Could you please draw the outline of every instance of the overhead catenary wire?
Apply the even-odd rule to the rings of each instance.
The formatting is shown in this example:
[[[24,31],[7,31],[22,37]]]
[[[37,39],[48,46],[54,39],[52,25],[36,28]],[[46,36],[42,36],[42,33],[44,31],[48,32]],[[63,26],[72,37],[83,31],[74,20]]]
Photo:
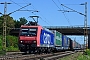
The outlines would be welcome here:
[[[80,14],[85,16],[85,14],[83,14],[77,11],[66,6],[62,4],[61,5],[73,11],[74,12],[76,12]]]
[[[76,29],[77,31],[82,33],[84,33],[80,31]],[[84,37],[81,36],[80,38],[82,39]],[[78,5],[76,4],[70,4],[73,5]],[[57,1],[61,4],[59,0]],[[62,6],[63,10],[65,9],[63,8]],[[60,10],[61,10],[61,9],[60,8]],[[72,10],[73,10],[73,9],[72,8]],[[76,12],[77,12],[77,11],[76,10]]]
[[[41,13],[39,13],[42,17],[39,17],[40,19],[43,20],[45,23],[47,23],[48,25],[53,25],[53,24],[49,23],[48,19],[45,17]],[[35,8],[33,4],[31,5],[34,10],[38,10]],[[26,3],[29,2],[29,1],[26,0],[23,0],[24,2],[26,2]],[[45,18],[43,19],[43,18]],[[44,20],[44,19],[46,19]],[[43,18],[42,18],[43,17]],[[46,21],[45,21],[46,20]]]
[[[19,6],[22,7],[22,6],[12,0],[10,0],[10,1]],[[37,15],[32,12],[32,11],[25,8],[24,9],[28,11],[30,11],[28,12],[35,14],[33,15]],[[29,4],[31,4],[30,2]]]
[[[63,12],[63,14],[64,16],[70,25],[72,26],[69,21],[69,20]],[[52,0],[57,7],[61,10],[61,8],[55,3],[56,2]],[[61,2],[58,0],[59,4]],[[63,10],[65,9],[63,8],[62,6]],[[80,30],[79,32],[81,32]]]
[[[26,3],[30,3],[30,2],[26,0],[22,0]],[[37,9],[33,8],[34,6],[32,4],[31,7],[35,10],[37,10],[39,12]],[[34,13],[33,11],[32,13]],[[34,15],[36,15],[35,13]],[[33,6],[33,7],[32,7],[32,6]]]
[[[63,13],[69,24],[72,26],[72,24],[70,24],[70,20],[66,17],[65,13]],[[84,33],[80,31],[78,31],[80,30],[74,29],[81,33]],[[62,6],[63,10],[65,9],[63,8]]]
[[[17,3],[13,2],[15,1],[9,0],[12,2],[21,7],[23,7]],[[50,25],[49,23],[48,23],[40,17],[43,21]],[[27,9],[27,11],[31,12],[31,11]],[[32,13],[35,15],[37,14]],[[23,11],[25,10],[20,10]],[[25,7],[24,9],[26,9]],[[30,4],[30,3],[29,2],[29,4]]]
[[[69,19],[67,18],[65,12],[64,14],[63,12],[64,16],[70,25],[72,26],[70,23]],[[60,6],[59,8],[58,5],[53,1],[55,0],[52,0],[57,7],[61,10]],[[84,33],[80,31],[76,29],[78,32],[82,33]],[[57,1],[61,4],[59,0]],[[63,10],[65,9],[63,8],[62,6]]]
[[[68,9],[73,10],[73,12],[76,12],[82,15],[85,15],[77,11],[70,8]],[[78,30],[76,30],[79,32],[82,32]],[[67,7],[63,5],[64,7],[69,8]],[[83,32],[83,34],[84,34],[84,33]],[[82,37],[81,36],[81,38],[82,38]]]
[[[82,5],[80,4],[64,4],[67,5]]]
[[[14,2],[16,3],[11,3],[13,4],[17,3],[18,4],[29,4],[27,3],[20,3]]]
[[[79,32],[83,33],[83,32],[76,29],[74,30],[77,30]],[[59,0],[57,1],[61,4]],[[62,6],[63,10],[65,9],[63,8]],[[68,21],[70,20],[68,19],[67,19]],[[72,26],[71,23],[70,25]],[[61,9],[60,8],[60,10],[61,10]],[[64,13],[64,15],[65,15],[65,14]],[[69,23],[70,23],[70,22],[69,21]]]
[[[63,12],[64,16],[70,25],[71,25],[69,21],[69,20]],[[57,7],[61,10],[61,8],[55,3],[56,2],[52,0]]]
[[[29,4],[25,6],[20,8],[21,9],[18,9],[8,14],[9,15],[17,11],[19,11],[24,8],[32,4]]]
[[[38,10],[32,5],[31,7],[35,10]],[[22,0],[27,3],[28,2],[29,4],[29,1],[25,0]]]
[[[54,0],[52,0],[55,5],[61,10],[61,9],[56,3]],[[65,15],[64,13],[64,16],[66,19],[68,19]],[[68,22],[69,24],[69,21],[67,20]],[[62,30],[62,29],[61,28],[61,30]]]
[[[65,12],[64,14],[63,12],[64,16],[70,25],[72,26],[70,23],[69,19],[66,17]],[[61,10],[61,8],[52,0],[57,7]],[[75,30],[81,33],[84,33],[76,29]],[[57,1],[61,4],[59,0]],[[63,10],[65,9],[63,8],[62,6]]]

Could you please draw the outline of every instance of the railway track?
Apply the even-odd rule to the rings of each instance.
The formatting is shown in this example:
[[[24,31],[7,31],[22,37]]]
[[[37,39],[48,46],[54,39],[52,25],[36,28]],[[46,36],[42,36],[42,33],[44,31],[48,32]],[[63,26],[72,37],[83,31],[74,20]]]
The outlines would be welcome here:
[[[44,54],[32,54],[22,55],[22,53],[18,54],[13,53],[15,54],[9,54],[4,56],[0,56],[0,60],[41,60],[39,59],[46,60],[54,60],[59,58],[62,57],[72,54],[76,53],[71,51],[67,51],[65,52],[60,52],[56,53]]]

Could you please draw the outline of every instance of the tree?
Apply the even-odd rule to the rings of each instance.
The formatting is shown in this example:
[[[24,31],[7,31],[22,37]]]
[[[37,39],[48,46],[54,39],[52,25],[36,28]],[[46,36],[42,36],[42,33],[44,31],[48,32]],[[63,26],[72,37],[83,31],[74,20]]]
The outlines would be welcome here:
[[[20,19],[20,24],[23,25],[27,23],[28,21],[24,18],[26,17],[22,17],[18,19]]]
[[[7,16],[7,22],[6,20],[7,27],[12,28],[16,27],[15,26],[14,20],[13,17]]]
[[[20,21],[16,20],[14,21],[15,23],[15,28],[20,28],[21,24],[20,25]]]
[[[20,28],[20,26],[26,24],[28,21],[24,18],[26,17],[22,17],[18,19],[21,21],[16,20],[14,21],[15,23],[15,28]]]
[[[14,28],[15,22],[14,24],[14,19],[8,15],[6,17],[6,25],[7,31],[9,34],[10,29],[9,31],[9,28]],[[0,16],[0,29],[1,35],[3,31],[2,30],[3,28],[4,16]]]
[[[3,24],[3,17],[1,15],[0,20],[0,34],[2,34]]]

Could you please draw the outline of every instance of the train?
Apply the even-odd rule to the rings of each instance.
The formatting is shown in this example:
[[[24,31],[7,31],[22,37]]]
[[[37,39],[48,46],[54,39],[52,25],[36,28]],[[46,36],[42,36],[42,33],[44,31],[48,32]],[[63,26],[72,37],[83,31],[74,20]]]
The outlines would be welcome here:
[[[55,30],[50,30],[39,25],[33,26],[25,25],[21,25],[20,29],[18,42],[19,44],[18,43],[19,49],[21,52],[25,52],[25,54],[28,50],[30,54],[31,53],[40,53],[44,52],[46,53],[49,52],[47,53],[51,52],[64,51],[68,50],[73,51],[76,49],[81,49],[81,45],[75,41],[71,40],[72,39],[63,34]]]

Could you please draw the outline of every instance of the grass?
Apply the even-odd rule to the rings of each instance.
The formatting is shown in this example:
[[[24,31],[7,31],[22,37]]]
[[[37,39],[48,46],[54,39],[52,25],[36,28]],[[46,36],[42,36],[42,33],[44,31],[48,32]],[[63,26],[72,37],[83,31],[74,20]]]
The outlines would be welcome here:
[[[90,60],[90,49],[89,49],[85,50],[85,52],[86,54],[81,53],[83,52],[78,52],[74,54],[61,58],[58,60]]]
[[[89,57],[90,55],[90,49],[88,49],[84,51],[86,52]]]
[[[85,54],[82,55],[82,54],[79,55],[77,59],[78,60],[90,60],[90,49],[86,49],[88,50],[85,50]]]
[[[0,50],[0,55],[5,55],[6,53],[6,51]]]
[[[12,46],[8,47],[7,46],[6,51],[19,51],[19,49]]]
[[[84,55],[80,54],[77,59],[78,60],[90,60],[90,56],[86,55]]]
[[[76,60],[79,54],[79,51],[78,53],[72,54],[68,56],[58,59],[60,60]]]
[[[19,49],[12,46],[8,47],[6,47],[6,51],[3,51],[3,49],[0,45],[0,55],[5,55],[7,51],[8,52],[11,51],[9,52],[14,52],[19,51]]]

